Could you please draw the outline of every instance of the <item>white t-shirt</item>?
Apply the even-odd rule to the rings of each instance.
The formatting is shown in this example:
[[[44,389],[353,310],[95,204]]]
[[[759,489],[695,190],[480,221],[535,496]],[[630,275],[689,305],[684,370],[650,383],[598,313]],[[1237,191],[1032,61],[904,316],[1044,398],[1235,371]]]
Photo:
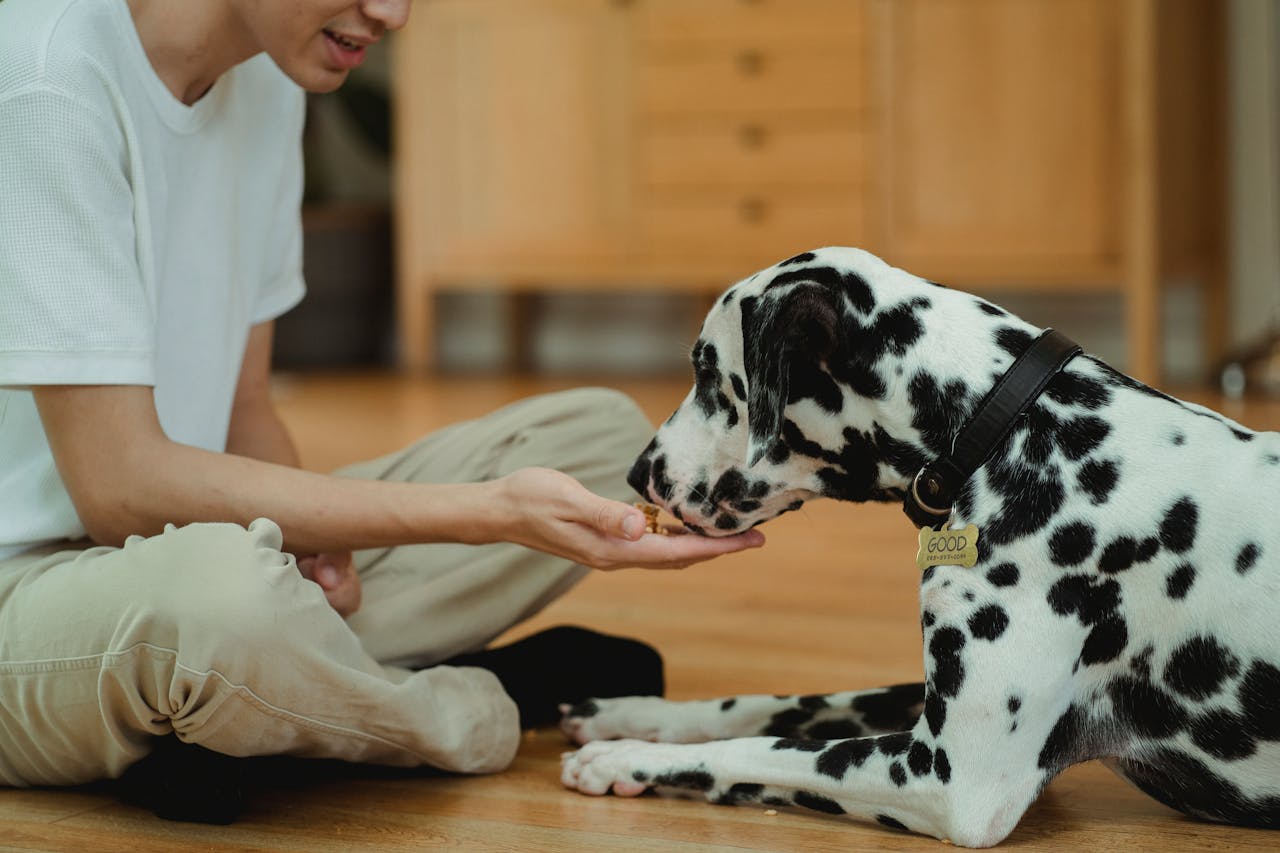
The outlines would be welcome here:
[[[231,70],[194,106],[185,106],[168,91],[149,63],[124,0],[2,0],[0,9],[0,560],[35,546],[85,534],[58,475],[28,387],[43,384],[117,384],[153,386],[160,423],[171,440],[215,451],[224,451],[233,393],[250,326],[280,316],[302,298],[300,205],[302,188],[301,137],[305,95],[263,54]]]

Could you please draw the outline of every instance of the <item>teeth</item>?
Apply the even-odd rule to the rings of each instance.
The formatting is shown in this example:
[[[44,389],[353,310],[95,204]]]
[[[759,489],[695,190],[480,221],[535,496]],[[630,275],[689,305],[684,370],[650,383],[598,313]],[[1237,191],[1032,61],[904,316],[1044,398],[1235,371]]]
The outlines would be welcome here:
[[[360,45],[336,33],[329,32],[329,36],[341,46],[349,50],[356,50],[360,48]]]

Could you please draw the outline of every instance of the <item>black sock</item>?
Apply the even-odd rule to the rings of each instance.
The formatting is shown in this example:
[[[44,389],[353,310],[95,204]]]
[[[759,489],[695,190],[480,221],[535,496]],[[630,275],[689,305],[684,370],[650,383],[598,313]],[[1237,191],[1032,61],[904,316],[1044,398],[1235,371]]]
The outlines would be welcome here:
[[[443,661],[444,665],[481,667],[494,673],[519,708],[521,727],[532,728],[547,725],[559,720],[558,706],[562,703],[575,704],[589,698],[604,698],[633,695],[662,695],[664,691],[663,660],[653,647],[638,640],[606,635],[578,627],[560,626],[537,633],[504,647],[462,655]]]
[[[247,800],[245,768],[248,760],[220,754],[197,745],[183,742],[173,735],[155,739],[155,747],[151,753],[130,767],[115,784],[118,796],[126,802],[151,810],[158,816],[169,820],[224,825],[232,823],[244,809]]]

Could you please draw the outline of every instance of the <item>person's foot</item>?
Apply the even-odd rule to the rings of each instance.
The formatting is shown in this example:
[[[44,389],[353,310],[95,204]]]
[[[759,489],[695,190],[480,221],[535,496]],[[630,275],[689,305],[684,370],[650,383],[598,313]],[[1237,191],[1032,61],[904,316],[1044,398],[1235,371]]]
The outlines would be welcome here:
[[[153,752],[127,769],[115,784],[119,796],[124,801],[153,811],[157,816],[168,820],[223,825],[231,824],[243,811],[247,803],[245,765],[248,760],[225,755],[179,740],[174,734],[157,739]]]
[[[559,720],[561,703],[576,704],[590,698],[609,698],[621,696],[662,695],[664,691],[663,660],[657,650],[643,641],[607,635],[575,626],[558,626],[532,635],[503,647],[458,656],[445,661],[442,665],[482,667],[494,673],[518,707],[522,728],[533,728],[553,724]]]

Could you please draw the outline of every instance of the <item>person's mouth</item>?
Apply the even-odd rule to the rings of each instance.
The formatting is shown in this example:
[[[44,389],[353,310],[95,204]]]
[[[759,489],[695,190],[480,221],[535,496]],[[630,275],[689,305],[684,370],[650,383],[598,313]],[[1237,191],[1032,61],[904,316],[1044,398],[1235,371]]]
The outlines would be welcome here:
[[[329,48],[331,60],[336,67],[348,70],[352,69],[363,63],[366,53],[366,48],[377,40],[361,36],[340,33],[333,30],[325,29],[323,33]]]

